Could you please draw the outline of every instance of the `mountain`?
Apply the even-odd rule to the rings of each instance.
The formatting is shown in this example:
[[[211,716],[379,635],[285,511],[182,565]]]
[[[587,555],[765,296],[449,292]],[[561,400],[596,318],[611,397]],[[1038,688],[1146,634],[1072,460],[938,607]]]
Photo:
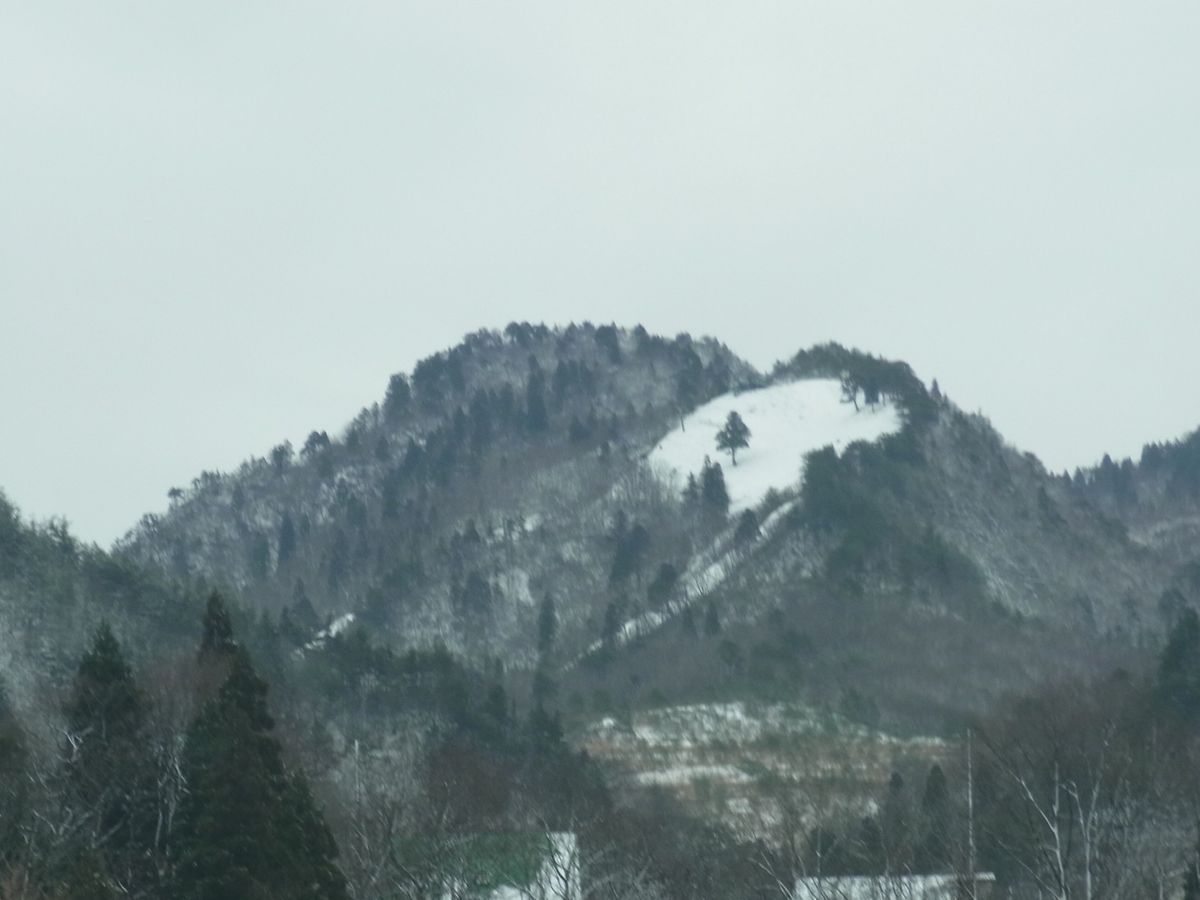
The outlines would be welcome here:
[[[1170,585],[1175,561],[1096,509],[1088,497],[1003,441],[984,418],[960,411],[937,387],[927,388],[908,367],[830,344],[805,350],[763,375],[716,341],[583,324],[557,330],[515,322],[502,333],[481,332],[393,377],[382,400],[361,411],[339,436],[313,431],[298,455],[286,443],[228,473],[203,472],[163,515],[148,516],[118,544],[120,557],[173,578],[200,578],[230,586],[252,609],[281,617],[283,631],[302,646],[329,625],[357,623],[376,639],[398,647],[444,646],[478,662],[501,659],[508,673],[552,684],[562,709],[586,716],[621,707],[746,696],[787,696],[896,729],[937,729],[1050,672],[1079,672],[1127,658],[1162,632],[1159,596]],[[738,466],[716,449],[718,419],[740,409],[752,434]],[[732,502],[706,497],[705,445]]]

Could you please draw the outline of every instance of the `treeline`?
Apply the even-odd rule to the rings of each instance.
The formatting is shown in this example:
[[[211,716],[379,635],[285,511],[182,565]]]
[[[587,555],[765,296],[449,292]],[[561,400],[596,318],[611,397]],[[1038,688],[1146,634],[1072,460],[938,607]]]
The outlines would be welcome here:
[[[1077,491],[1090,498],[1112,505],[1119,511],[1125,511],[1146,500],[1195,501],[1200,498],[1200,430],[1176,441],[1145,444],[1137,462],[1129,458],[1115,462],[1107,453],[1098,465],[1089,470],[1077,469],[1071,477],[1064,473],[1062,477]]]
[[[98,900],[111,897],[157,897],[202,900],[259,896],[331,898],[347,897],[345,878],[336,865],[337,848],[304,776],[287,762],[266,703],[267,688],[245,649],[236,642],[227,609],[215,594],[205,613],[199,650],[193,658],[155,672],[153,684],[141,683],[110,627],[101,626],[79,664],[61,711],[42,720],[23,724],[7,704],[0,716],[0,796],[4,798],[0,849],[2,897]]]
[[[909,425],[919,429],[929,424],[936,417],[937,397],[930,393],[908,364],[888,360],[831,342],[800,351],[790,361],[776,365],[775,375],[785,374],[801,377],[820,377],[840,379],[849,402],[856,404],[860,394],[867,405],[874,405],[885,399],[891,399],[904,410]]]

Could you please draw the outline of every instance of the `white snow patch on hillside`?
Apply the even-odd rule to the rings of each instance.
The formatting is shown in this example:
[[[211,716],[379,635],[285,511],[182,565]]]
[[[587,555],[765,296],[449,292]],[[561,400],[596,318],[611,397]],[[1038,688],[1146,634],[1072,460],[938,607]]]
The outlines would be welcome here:
[[[529,573],[523,569],[515,568],[502,572],[497,578],[497,583],[500,590],[505,597],[526,606],[534,606],[536,602],[531,592],[529,582]]]
[[[680,765],[669,768],[636,773],[634,780],[642,786],[658,786],[685,785],[700,780],[706,780],[735,783],[745,783],[753,780],[749,775],[732,765]]]
[[[653,450],[648,458],[652,469],[682,483],[689,473],[700,473],[706,455],[722,464],[733,513],[758,505],[770,489],[797,488],[802,477],[804,455],[831,444],[840,453],[850,442],[873,441],[899,430],[903,424],[900,411],[888,401],[856,412],[853,405],[842,401],[841,385],[836,379],[812,379],[781,383],[738,394],[724,394],[689,414],[683,425],[666,436]],[[728,455],[716,450],[716,433],[722,428],[730,411],[737,411],[751,431],[750,446],[738,452],[738,465],[731,465]]]
[[[304,645],[303,649],[297,648],[296,654],[302,656],[304,650],[316,650],[324,647],[329,638],[338,636],[349,628],[355,622],[355,613],[347,613],[335,619],[324,629],[318,632],[313,639]]]

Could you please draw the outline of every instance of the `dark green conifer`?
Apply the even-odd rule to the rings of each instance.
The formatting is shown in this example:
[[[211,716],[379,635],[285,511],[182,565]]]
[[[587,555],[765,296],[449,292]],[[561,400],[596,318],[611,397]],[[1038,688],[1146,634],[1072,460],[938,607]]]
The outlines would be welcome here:
[[[296,547],[296,533],[294,523],[289,513],[285,512],[281,520],[278,548],[278,566],[282,566],[289,561],[294,554]]]
[[[536,358],[531,355],[529,359],[529,374],[526,385],[526,425],[530,432],[537,433],[546,431],[548,424],[548,414],[545,401],[545,377],[542,369]]]
[[[1160,657],[1156,689],[1160,701],[1165,708],[1185,721],[1192,723],[1200,721],[1200,618],[1194,610],[1189,608],[1182,611],[1168,637],[1167,643]]]
[[[236,645],[233,635],[233,627],[229,612],[220,594],[214,591],[209,597],[202,620],[202,634],[199,654],[202,659],[219,657],[232,652]]]
[[[722,467],[706,458],[701,472],[701,497],[704,503],[705,507],[723,517],[727,514],[730,503],[730,499],[726,485]]]
[[[111,628],[102,624],[79,666],[66,707],[67,737],[64,747],[65,801],[75,818],[87,825],[78,832],[78,845],[70,850],[70,854],[94,853],[96,865],[128,887],[147,883],[152,874],[146,850],[152,841],[156,810],[151,780],[153,769],[145,733],[145,701]]]
[[[188,791],[180,808],[173,857],[175,861],[172,896],[180,900],[256,900],[269,897],[338,900],[346,896],[345,880],[335,864],[337,848],[302,776],[286,770],[266,702],[267,686],[255,671],[246,652],[232,643],[232,635],[221,626],[228,618],[206,615],[205,644],[228,656],[231,672],[216,696],[206,704],[190,727],[183,762]],[[210,640],[209,624],[214,624],[215,640]]]

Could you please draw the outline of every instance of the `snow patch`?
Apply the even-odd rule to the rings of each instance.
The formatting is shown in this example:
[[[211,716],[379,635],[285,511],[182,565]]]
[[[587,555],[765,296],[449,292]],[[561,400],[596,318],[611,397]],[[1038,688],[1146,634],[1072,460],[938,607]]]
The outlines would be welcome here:
[[[296,651],[297,655],[303,655],[303,651],[310,650],[316,650],[324,647],[329,638],[338,636],[349,628],[355,622],[355,613],[347,613],[335,619],[324,629],[318,632],[312,640],[305,644],[303,648]]]
[[[649,453],[650,468],[681,484],[689,473],[699,474],[706,456],[722,464],[733,513],[757,506],[771,489],[782,490],[798,487],[802,478],[805,454],[831,444],[839,452],[855,441],[873,441],[900,430],[903,424],[901,413],[890,401],[857,410],[843,401],[840,382],[834,379],[812,379],[781,383],[739,394],[729,393],[716,398],[687,416],[682,427],[671,432]],[[737,411],[751,431],[750,446],[738,452],[737,466],[732,465],[727,455],[716,451],[716,436],[731,411]]]
[[[680,765],[669,768],[636,773],[635,782],[644,786],[675,786],[684,785],[701,780],[740,783],[750,782],[753,778],[733,765]]]
[[[518,567],[501,573],[497,579],[497,584],[505,597],[525,606],[535,606],[536,602],[531,592],[528,572]]]

